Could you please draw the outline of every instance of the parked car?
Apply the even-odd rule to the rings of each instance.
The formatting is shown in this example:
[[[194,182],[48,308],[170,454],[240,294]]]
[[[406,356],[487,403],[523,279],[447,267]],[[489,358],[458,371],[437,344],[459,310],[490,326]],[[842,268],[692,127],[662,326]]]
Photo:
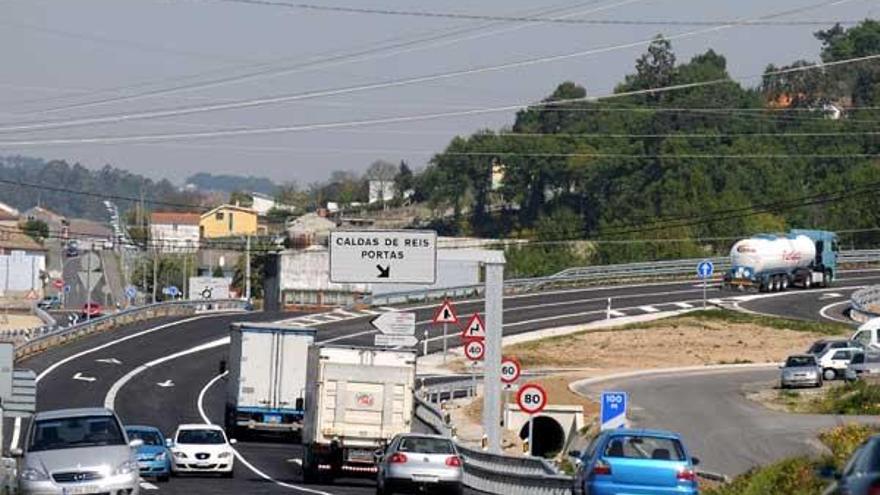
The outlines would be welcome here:
[[[781,388],[785,388],[804,386],[821,387],[823,383],[822,371],[815,356],[811,354],[806,354],[802,355],[794,355],[787,358],[785,363],[781,368]]]
[[[137,450],[137,457],[140,475],[144,477],[154,477],[160,482],[168,481],[171,471],[171,454],[166,445],[163,434],[156,427],[134,425],[124,427],[130,440],[140,440],[144,443]]]
[[[407,493],[436,490],[455,495],[459,495],[463,492],[462,481],[462,461],[452,441],[447,438],[435,435],[407,433],[395,436],[386,449],[376,451],[378,468],[377,481],[377,495],[385,495],[403,491]]]
[[[818,358],[824,354],[830,349],[855,348],[863,348],[864,346],[855,341],[843,339],[824,339],[814,342],[806,354],[812,354]]]
[[[844,377],[849,382],[857,380],[866,375],[880,375],[880,353],[872,352],[860,352],[853,355],[853,357],[846,369]]]
[[[183,424],[178,427],[173,438],[169,440],[168,445],[174,459],[172,470],[173,474],[190,473],[217,473],[229,478],[233,477],[234,459],[234,451],[232,446],[236,443],[236,439],[228,439],[221,427],[215,425],[201,424]]]
[[[85,317],[94,318],[101,316],[103,312],[103,308],[99,303],[95,302],[90,302],[83,305],[81,312],[81,318],[87,318]]]
[[[59,495],[95,493],[123,493],[137,495],[139,491],[139,479],[138,466],[135,452],[142,442],[128,439],[117,416],[110,410],[102,408],[88,408],[39,412],[33,417],[25,438],[25,449],[12,449],[13,456],[20,457],[20,494]]]
[[[584,452],[573,452],[569,454],[579,459],[578,467],[575,477],[575,493],[594,495],[614,495],[622,493],[665,493],[681,495],[698,495],[698,485],[695,466],[699,464],[699,459],[690,457],[679,435],[670,431],[631,429],[604,430],[592,441]]]
[[[828,381],[843,377],[846,369],[854,355],[862,352],[862,348],[830,348],[825,353],[818,357],[818,362],[823,374],[823,379]]]
[[[864,348],[876,351],[880,350],[880,317],[876,318],[872,318],[860,326],[850,339],[857,342]]]
[[[56,309],[61,307],[61,301],[59,295],[50,295],[46,296],[37,303],[37,305],[40,309],[47,310]]]
[[[838,472],[831,469],[824,470],[823,477],[833,479],[831,485],[824,490],[823,495],[872,495],[880,492],[880,435],[875,435],[866,440],[862,445],[857,448],[842,470]]]

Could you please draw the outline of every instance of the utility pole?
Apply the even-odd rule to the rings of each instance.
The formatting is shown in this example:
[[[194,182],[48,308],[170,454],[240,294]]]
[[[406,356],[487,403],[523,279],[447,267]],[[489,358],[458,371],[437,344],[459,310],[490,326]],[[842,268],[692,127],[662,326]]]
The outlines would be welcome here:
[[[184,251],[183,258],[183,275],[182,292],[183,296],[181,297],[187,298],[187,286],[188,278],[187,263],[188,253]]]
[[[246,239],[246,249],[245,272],[245,300],[250,301],[251,297],[251,258],[250,254],[251,244],[251,236],[247,234]]]
[[[91,248],[87,254],[87,275],[86,288],[87,292],[86,311],[86,321],[90,321],[91,317],[92,289],[91,279],[92,267],[92,258],[94,255],[93,251],[94,249],[94,243],[92,243]]]
[[[152,298],[152,302],[154,305],[157,301],[157,287],[158,265],[158,254],[154,246],[153,251],[152,261],[153,275]]]

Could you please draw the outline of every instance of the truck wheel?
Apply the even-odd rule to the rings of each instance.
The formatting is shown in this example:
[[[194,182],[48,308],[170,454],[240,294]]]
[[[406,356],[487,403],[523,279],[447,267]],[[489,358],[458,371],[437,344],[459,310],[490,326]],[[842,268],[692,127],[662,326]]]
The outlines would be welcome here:
[[[788,276],[782,276],[781,281],[781,291],[783,291],[787,290],[790,284]]]
[[[309,451],[307,446],[303,453],[302,463],[303,481],[307,484],[315,484],[318,480],[318,465]]]
[[[812,288],[812,273],[808,274],[804,280],[804,289],[808,290]]]
[[[823,371],[823,378],[828,381],[834,380],[836,378],[837,374],[836,370],[832,368],[828,368]]]

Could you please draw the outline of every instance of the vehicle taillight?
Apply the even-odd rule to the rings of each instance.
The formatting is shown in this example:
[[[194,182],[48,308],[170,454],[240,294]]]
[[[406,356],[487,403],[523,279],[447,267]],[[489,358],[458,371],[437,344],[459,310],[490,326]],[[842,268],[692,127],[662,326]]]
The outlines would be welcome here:
[[[680,470],[677,474],[677,479],[680,481],[696,481],[697,479],[696,472],[692,469],[687,468]]]
[[[598,460],[594,466],[592,472],[595,475],[611,475],[611,465],[601,460]]]
[[[875,481],[869,488],[867,494],[868,495],[880,495],[880,481]]]
[[[406,455],[402,453],[394,453],[389,459],[389,463],[393,464],[402,463],[406,463],[408,459]]]
[[[457,456],[451,456],[446,459],[445,463],[447,466],[454,467],[461,467],[462,464],[461,459]]]

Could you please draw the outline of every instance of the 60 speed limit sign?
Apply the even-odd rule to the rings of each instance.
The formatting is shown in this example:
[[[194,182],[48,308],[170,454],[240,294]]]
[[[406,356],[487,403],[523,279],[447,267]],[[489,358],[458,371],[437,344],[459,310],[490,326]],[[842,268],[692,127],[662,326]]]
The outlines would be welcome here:
[[[465,343],[464,348],[464,353],[467,358],[472,361],[479,361],[483,359],[485,352],[485,343],[481,340],[472,340]]]
[[[506,384],[511,384],[515,382],[519,379],[521,372],[521,365],[517,359],[510,357],[503,357],[501,364],[501,381]]]
[[[542,411],[546,406],[548,401],[546,391],[540,385],[531,383],[522,386],[519,391],[517,397],[517,402],[521,410],[528,414],[536,414]]]

